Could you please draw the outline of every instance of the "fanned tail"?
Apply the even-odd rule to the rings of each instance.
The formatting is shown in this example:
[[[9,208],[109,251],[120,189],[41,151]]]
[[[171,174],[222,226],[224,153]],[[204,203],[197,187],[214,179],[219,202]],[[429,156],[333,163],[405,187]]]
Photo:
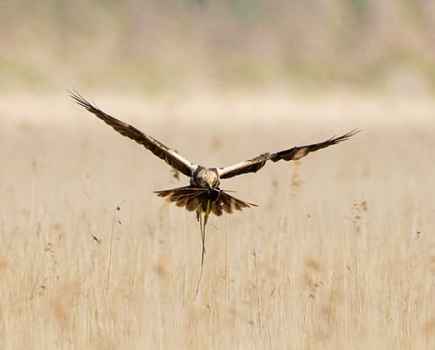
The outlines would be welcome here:
[[[192,186],[185,186],[183,187],[175,188],[166,190],[156,191],[154,192],[160,197],[166,198],[168,201],[173,202],[179,207],[185,207],[189,211],[195,211],[199,206],[201,202],[199,197],[207,191],[205,189],[190,187]]]
[[[165,198],[169,201],[174,203],[179,207],[183,207],[190,211],[196,211],[201,208],[201,212],[205,212],[207,209],[207,204],[210,200],[210,205],[211,207],[210,212],[217,216],[221,216],[224,212],[228,214],[243,210],[245,208],[256,207],[257,205],[252,203],[246,202],[234,197],[223,190],[219,189],[214,189],[210,190],[205,188],[201,188],[190,186],[185,186],[166,190],[156,191],[154,192],[159,196]],[[197,216],[198,222],[200,218]]]

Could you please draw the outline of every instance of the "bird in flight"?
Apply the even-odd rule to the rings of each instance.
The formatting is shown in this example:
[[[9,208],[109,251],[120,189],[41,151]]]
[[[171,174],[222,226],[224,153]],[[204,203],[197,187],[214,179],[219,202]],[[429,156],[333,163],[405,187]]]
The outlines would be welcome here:
[[[84,99],[80,94],[72,92],[71,96],[73,100],[121,134],[132,139],[166,162],[175,170],[188,177],[190,181],[187,186],[158,191],[154,191],[158,196],[163,197],[174,203],[179,207],[183,207],[190,211],[195,213],[200,226],[202,242],[201,267],[200,277],[201,276],[205,252],[205,241],[206,235],[205,230],[210,213],[220,217],[224,212],[229,214],[243,209],[256,206],[255,204],[243,201],[231,195],[227,191],[220,189],[220,181],[247,173],[254,173],[261,169],[268,161],[277,162],[281,160],[288,161],[301,159],[310,153],[345,141],[356,134],[359,130],[353,130],[337,137],[332,137],[322,142],[301,146],[297,146],[274,153],[264,153],[254,158],[224,167],[206,167],[193,163],[174,150],[166,146],[159,141],[128,124],[111,116]]]

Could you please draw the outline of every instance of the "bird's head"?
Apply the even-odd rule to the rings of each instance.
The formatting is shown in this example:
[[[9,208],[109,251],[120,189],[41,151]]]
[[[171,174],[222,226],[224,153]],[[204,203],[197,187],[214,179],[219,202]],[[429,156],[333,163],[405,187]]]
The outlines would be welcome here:
[[[208,188],[211,189],[215,188],[219,186],[219,177],[217,171],[214,169],[208,169],[202,168],[199,172],[197,176],[198,184],[202,187]]]

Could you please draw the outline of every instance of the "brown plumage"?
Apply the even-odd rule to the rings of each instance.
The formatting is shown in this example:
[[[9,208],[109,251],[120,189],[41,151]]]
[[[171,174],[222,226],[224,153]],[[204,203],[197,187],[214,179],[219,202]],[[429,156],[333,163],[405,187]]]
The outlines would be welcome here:
[[[347,140],[356,134],[359,130],[353,130],[341,136],[330,138],[323,142],[302,146],[298,146],[274,153],[265,153],[249,160],[225,167],[214,167],[208,168],[194,164],[174,150],[130,125],[119,120],[107,114],[86,100],[77,93],[72,92],[71,97],[80,105],[110,126],[121,134],[132,139],[169,164],[173,168],[191,179],[188,186],[155,192],[160,196],[166,198],[178,207],[183,207],[189,211],[194,212],[200,224],[202,243],[201,269],[197,292],[202,274],[202,270],[205,252],[205,229],[210,213],[220,217],[225,213],[229,214],[257,205],[233,197],[219,187],[221,180],[248,173],[253,173],[264,167],[267,161],[277,162],[281,160],[289,161],[301,159],[310,153],[339,143]]]
[[[288,161],[301,159],[310,153],[342,142],[347,140],[358,132],[358,130],[354,130],[338,137],[333,137],[325,141],[319,143],[303,146],[293,147],[289,149],[274,153],[265,153],[252,159],[230,166],[222,168],[218,168],[218,171],[220,179],[224,179],[229,178],[243,174],[252,172],[256,172],[264,166],[268,160],[275,162],[282,160]]]
[[[189,211],[201,210],[203,213],[206,209],[207,200],[211,202],[211,212],[217,216],[221,216],[224,212],[230,214],[236,211],[240,211],[245,208],[256,206],[256,204],[245,202],[230,195],[223,190],[212,190],[192,187],[192,186],[181,187],[172,189],[157,191],[154,192],[160,197],[166,198],[170,202],[174,202],[179,207],[184,207]]]
[[[80,105],[116,130],[121,134],[130,138],[142,145],[147,149],[151,151],[152,153],[166,162],[171,166],[182,173],[187,176],[191,176],[191,174],[194,169],[193,165],[186,159],[179,155],[176,151],[169,148],[157,140],[145,134],[136,128],[109,115],[97,108],[87,101],[77,93],[71,93],[71,97]]]

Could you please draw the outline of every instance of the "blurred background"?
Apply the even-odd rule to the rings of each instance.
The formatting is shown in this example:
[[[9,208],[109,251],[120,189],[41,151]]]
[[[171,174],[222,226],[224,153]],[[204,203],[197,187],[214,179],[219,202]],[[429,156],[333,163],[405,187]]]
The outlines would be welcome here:
[[[281,349],[435,349],[435,197],[426,191],[435,188],[435,0],[166,0],[154,1],[72,0],[4,0],[0,2],[0,244],[0,349]],[[298,162],[270,164],[255,175],[237,177],[222,188],[237,191],[236,197],[259,204],[259,208],[209,221],[202,293],[197,300],[193,295],[199,271],[200,235],[194,216],[161,200],[151,191],[186,185],[163,162],[109,128],[71,101],[67,90],[75,90],[107,112],[150,134],[195,162],[207,166],[225,166],[265,153],[320,141],[356,128],[363,131],[346,143],[316,153]]]
[[[216,93],[265,91],[278,90],[306,94],[322,94],[337,90],[355,91],[359,93],[419,94],[433,94],[435,87],[435,2],[427,0],[327,0],[287,1],[234,0],[214,1],[204,0],[122,1],[94,1],[84,0],[68,1],[46,0],[36,2],[25,0],[4,0],[0,5],[0,29],[1,35],[0,58],[0,87],[6,92],[26,90],[36,94],[75,88],[84,88],[128,94],[133,92],[150,96],[194,93],[200,89]]]

